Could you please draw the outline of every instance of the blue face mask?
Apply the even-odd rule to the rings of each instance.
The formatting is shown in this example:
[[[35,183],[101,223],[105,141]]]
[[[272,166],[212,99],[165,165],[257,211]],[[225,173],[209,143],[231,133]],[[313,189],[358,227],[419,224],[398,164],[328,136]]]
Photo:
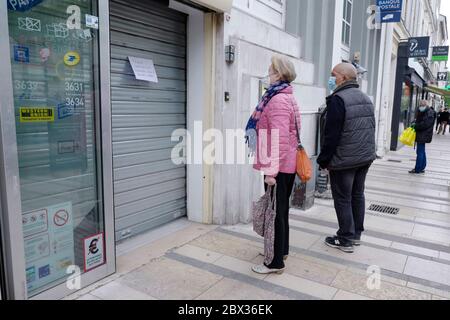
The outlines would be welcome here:
[[[419,111],[423,113],[424,112],[427,110],[427,107],[421,107],[420,106]]]
[[[336,77],[333,77],[333,76],[329,78],[328,85],[329,90],[332,92],[336,89],[337,86],[336,81]]]

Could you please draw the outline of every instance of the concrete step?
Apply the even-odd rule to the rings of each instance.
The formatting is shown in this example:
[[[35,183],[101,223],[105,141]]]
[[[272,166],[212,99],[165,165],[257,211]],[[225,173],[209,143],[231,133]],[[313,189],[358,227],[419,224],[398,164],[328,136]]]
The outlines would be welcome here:
[[[374,163],[373,167],[376,168],[381,169],[392,172],[397,172],[401,173],[406,176],[408,175],[408,171],[414,169],[414,163],[410,162],[406,163],[405,161],[400,163],[381,160]],[[438,178],[446,180],[450,180],[450,170],[444,166],[440,166],[435,164],[431,164],[426,169],[427,173],[426,176],[434,178]]]
[[[390,194],[398,194],[411,197],[414,199],[421,197],[430,200],[438,200],[442,204],[448,204],[448,200],[450,195],[448,188],[443,190],[439,190],[433,189],[431,184],[427,184],[428,188],[424,190],[424,186],[419,183],[414,184],[412,183],[400,180],[386,181],[385,179],[381,179],[377,180],[371,177],[366,181],[366,190],[371,191],[371,190],[384,192]]]
[[[408,175],[397,173],[391,172],[387,172],[384,170],[371,170],[368,175],[367,180],[369,184],[371,181],[384,183],[386,185],[399,185],[402,187],[426,187],[434,191],[443,191],[448,192],[450,189],[449,182],[448,180],[431,178],[427,176],[418,176]]]
[[[374,201],[388,204],[391,206],[400,206],[412,208],[421,210],[438,212],[446,214],[450,214],[450,203],[446,200],[430,199],[425,196],[419,195],[413,195],[403,194],[397,191],[385,191],[373,189],[366,189],[366,197],[367,201]]]

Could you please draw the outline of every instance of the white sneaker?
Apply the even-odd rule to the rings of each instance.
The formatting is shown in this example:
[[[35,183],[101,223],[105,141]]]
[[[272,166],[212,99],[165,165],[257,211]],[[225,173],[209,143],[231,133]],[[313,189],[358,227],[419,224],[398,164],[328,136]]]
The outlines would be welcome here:
[[[285,269],[286,268],[280,269],[270,269],[268,268],[264,265],[258,265],[253,267],[252,266],[252,271],[258,274],[278,274],[280,275],[284,273]]]

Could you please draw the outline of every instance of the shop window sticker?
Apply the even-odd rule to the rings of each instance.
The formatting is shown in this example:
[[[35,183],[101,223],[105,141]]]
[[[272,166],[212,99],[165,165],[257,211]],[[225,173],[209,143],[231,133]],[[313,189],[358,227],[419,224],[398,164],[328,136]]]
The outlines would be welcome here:
[[[84,272],[88,272],[101,266],[106,263],[105,255],[104,240],[104,233],[100,233],[87,238],[83,239],[84,255]]]
[[[14,46],[14,60],[17,62],[25,63],[29,63],[30,61],[30,57],[29,48],[24,46]]]
[[[7,3],[8,9],[12,11],[25,12],[30,10],[34,7],[43,2],[45,0],[8,0]]]
[[[86,15],[86,26],[89,28],[98,29],[99,27],[99,18],[96,16],[91,15],[87,14]]]
[[[18,20],[18,26],[20,30],[34,32],[41,32],[41,20],[28,17],[22,18],[24,17],[19,17]]]

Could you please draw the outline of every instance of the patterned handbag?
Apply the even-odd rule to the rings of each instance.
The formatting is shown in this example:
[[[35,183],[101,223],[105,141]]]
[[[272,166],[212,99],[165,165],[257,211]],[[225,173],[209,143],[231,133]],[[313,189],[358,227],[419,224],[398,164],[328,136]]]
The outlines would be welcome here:
[[[253,230],[259,235],[264,238],[264,247],[265,259],[264,263],[269,266],[272,262],[274,257],[275,225],[276,209],[276,187],[269,186],[265,195],[262,196],[258,201],[254,203],[252,208],[253,226]]]

